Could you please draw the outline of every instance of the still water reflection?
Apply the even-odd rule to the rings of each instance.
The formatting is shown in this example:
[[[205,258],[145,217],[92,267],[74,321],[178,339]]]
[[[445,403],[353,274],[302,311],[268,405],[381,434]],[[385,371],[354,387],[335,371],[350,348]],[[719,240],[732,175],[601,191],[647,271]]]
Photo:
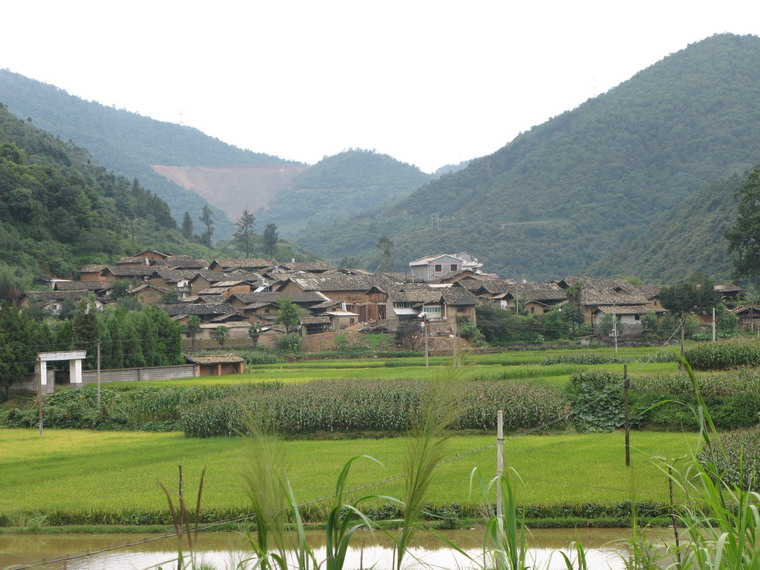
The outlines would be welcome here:
[[[176,568],[176,538],[157,540],[155,536],[122,535],[0,535],[0,568],[22,568],[29,564],[47,562],[33,567],[51,569],[113,569]],[[531,531],[529,542],[531,549],[527,558],[535,568],[557,569],[566,567],[559,550],[570,554],[569,545],[573,542],[581,542],[586,549],[588,569],[622,569],[629,550],[630,531],[623,529],[553,529]],[[198,559],[214,569],[249,568],[254,565],[250,560],[251,552],[245,536],[240,533],[207,533],[199,536]],[[462,569],[483,567],[464,556],[444,547],[440,539],[421,532],[409,559],[408,568],[429,568]],[[363,532],[356,536],[347,568],[368,568],[373,566],[377,570],[391,567],[391,553],[387,539],[380,533]],[[482,563],[482,530],[465,531],[444,531],[446,538],[464,548],[471,557]],[[317,531],[309,532],[309,543],[315,549],[318,562],[324,560],[324,533]],[[657,543],[667,536],[666,530],[649,532],[648,538]],[[136,544],[126,548],[108,549],[125,544]],[[73,555],[96,553],[84,558]]]

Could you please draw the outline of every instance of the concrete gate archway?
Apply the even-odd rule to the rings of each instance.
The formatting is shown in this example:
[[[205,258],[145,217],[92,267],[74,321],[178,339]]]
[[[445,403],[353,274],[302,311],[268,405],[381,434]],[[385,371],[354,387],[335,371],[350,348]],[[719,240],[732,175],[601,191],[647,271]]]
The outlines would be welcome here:
[[[48,382],[47,362],[54,361],[69,361],[70,367],[70,382],[73,388],[79,388],[83,385],[82,372],[82,361],[86,356],[86,351],[72,351],[44,352],[38,353],[35,368],[35,372],[39,378],[38,383],[41,393],[52,393],[54,390],[54,382]]]

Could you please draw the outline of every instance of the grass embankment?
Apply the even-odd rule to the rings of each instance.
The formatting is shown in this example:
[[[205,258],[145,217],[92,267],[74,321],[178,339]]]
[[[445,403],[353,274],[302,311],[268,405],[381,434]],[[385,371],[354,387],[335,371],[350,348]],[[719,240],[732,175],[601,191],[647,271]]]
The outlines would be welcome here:
[[[156,481],[176,490],[178,463],[183,465],[186,497],[194,497],[201,470],[207,468],[203,500],[203,518],[207,523],[248,513],[242,476],[246,455],[245,438],[188,439],[177,433],[165,434],[47,430],[42,438],[36,430],[0,430],[0,447],[4,451],[0,464],[0,523],[5,526],[40,527],[67,524],[168,524],[166,500]],[[627,501],[667,502],[667,480],[650,458],[654,456],[673,457],[683,456],[696,436],[670,433],[633,433],[633,468],[624,466],[623,434],[613,434],[530,436],[517,437],[506,441],[506,465],[516,470],[526,485],[517,484],[518,498],[530,517],[564,517],[601,516],[613,512]],[[383,468],[370,461],[359,461],[351,471],[349,487],[359,486],[393,477],[401,472],[402,439],[321,441],[291,441],[284,444],[290,466],[290,478],[299,503],[330,495],[340,468],[349,458],[361,454],[371,455],[384,463]],[[486,477],[493,476],[495,461],[494,437],[461,435],[450,440],[449,458],[487,446],[486,450],[450,462],[437,468],[431,501],[440,512],[464,515],[476,513],[483,498],[469,493],[469,479],[472,468],[477,466]],[[399,496],[402,488],[400,479],[360,492],[366,494]],[[320,519],[320,505],[311,505],[306,512],[311,521]]]

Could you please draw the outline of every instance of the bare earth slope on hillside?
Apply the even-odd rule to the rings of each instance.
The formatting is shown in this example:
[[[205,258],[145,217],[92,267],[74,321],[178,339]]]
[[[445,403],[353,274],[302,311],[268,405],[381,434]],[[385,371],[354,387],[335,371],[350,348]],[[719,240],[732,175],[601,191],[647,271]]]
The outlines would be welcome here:
[[[151,165],[152,169],[157,173],[178,185],[199,195],[225,212],[232,220],[237,219],[245,208],[252,212],[268,206],[280,190],[291,182],[294,177],[309,167],[305,165],[261,163],[220,166],[193,166],[189,167],[158,165]]]

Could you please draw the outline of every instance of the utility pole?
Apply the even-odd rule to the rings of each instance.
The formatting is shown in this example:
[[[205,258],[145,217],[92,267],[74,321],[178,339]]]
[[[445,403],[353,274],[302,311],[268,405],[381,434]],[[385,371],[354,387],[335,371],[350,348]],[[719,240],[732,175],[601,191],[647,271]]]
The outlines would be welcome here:
[[[625,437],[625,458],[626,466],[630,468],[630,429],[629,406],[629,391],[630,381],[628,375],[628,366],[624,364],[624,415]]]
[[[44,403],[43,380],[42,375],[47,373],[46,368],[43,372],[42,366],[37,366],[40,371],[39,375],[38,392],[39,420],[39,432],[41,438],[44,433]]]
[[[716,342],[716,312],[714,306],[712,309],[712,343]]]
[[[618,345],[617,320],[617,316],[616,311],[614,305],[613,307],[613,333],[614,341],[615,353],[618,353]]]
[[[429,368],[429,353],[428,336],[428,332],[427,315],[423,313],[423,324],[422,322],[425,345],[425,356],[426,368]]]
[[[98,340],[97,349],[97,405],[99,412],[101,405],[101,348],[101,344]]]
[[[503,450],[504,444],[503,421],[503,411],[498,409],[497,414],[497,475],[496,498],[496,511],[497,517],[503,518],[502,499],[502,479],[504,463],[504,454]]]

